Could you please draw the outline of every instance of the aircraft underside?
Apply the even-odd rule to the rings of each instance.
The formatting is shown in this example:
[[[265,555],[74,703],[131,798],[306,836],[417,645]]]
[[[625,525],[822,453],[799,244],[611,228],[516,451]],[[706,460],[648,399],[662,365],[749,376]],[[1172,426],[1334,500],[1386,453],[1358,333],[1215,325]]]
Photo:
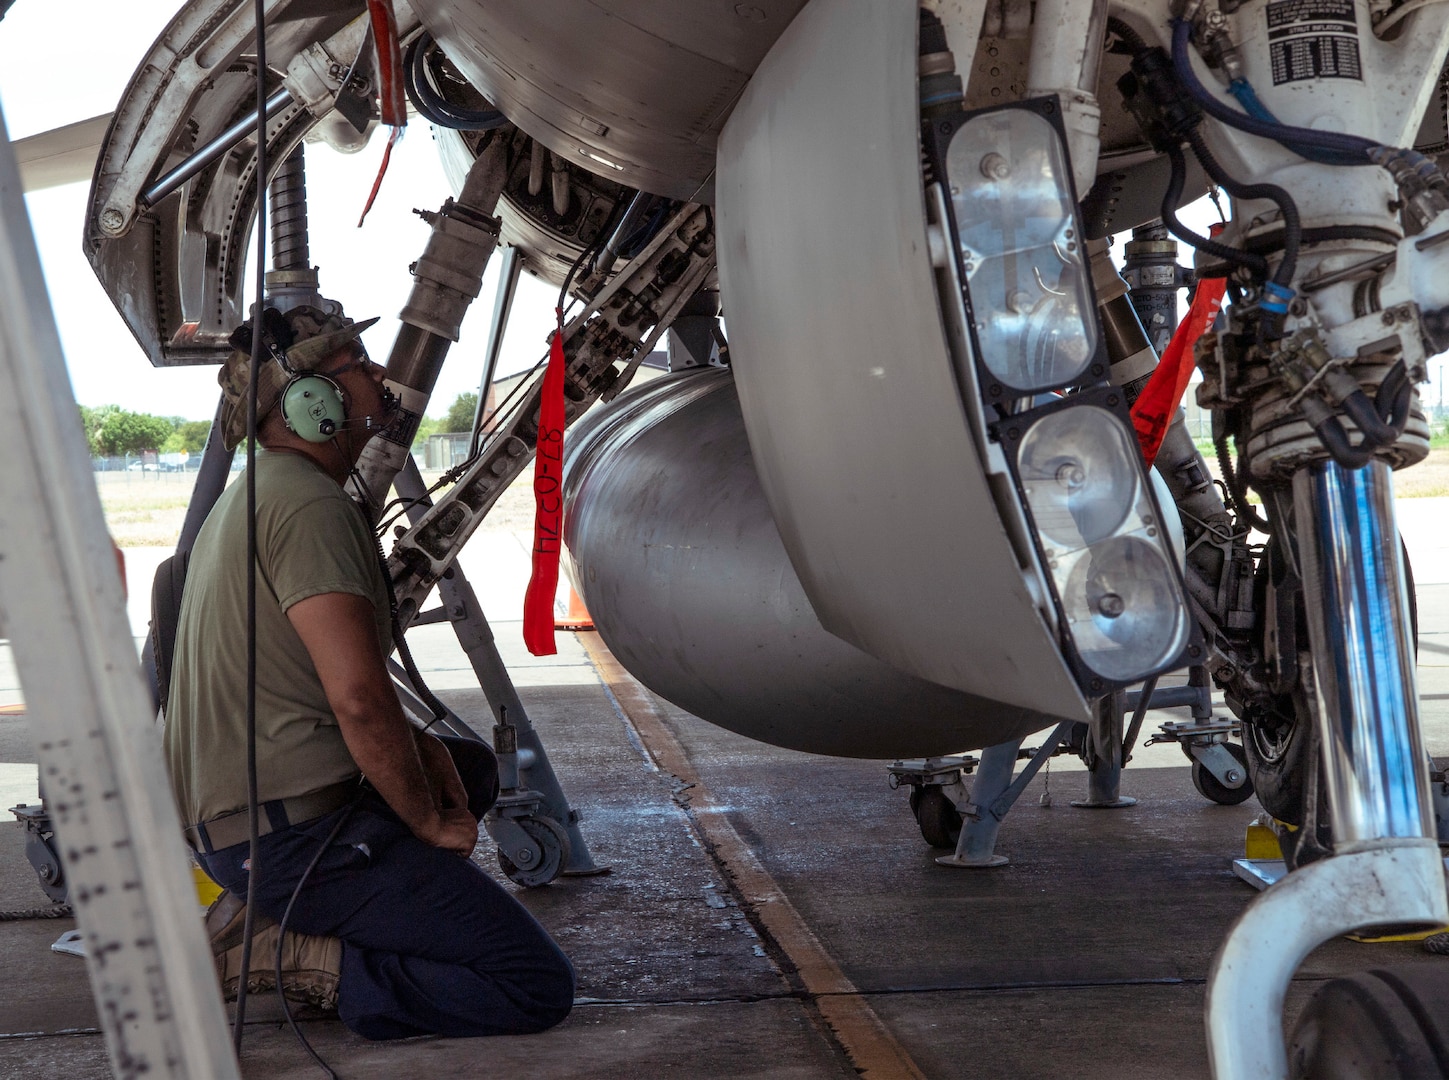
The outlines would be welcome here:
[[[431,122],[457,196],[437,211],[387,367],[404,415],[370,446],[361,466],[364,500],[417,487],[407,449],[490,257],[566,288],[564,406],[570,428],[563,493],[570,574],[612,652],[647,686],[705,719],[770,743],[816,753],[923,760],[899,773],[921,800],[939,800],[950,754],[1006,746],[1006,779],[1023,737],[1050,727],[1090,763],[1104,804],[1137,732],[1125,703],[1150,701],[1159,676],[1189,668],[1197,695],[1223,690],[1234,721],[1199,727],[1192,756],[1227,802],[1249,782],[1282,829],[1291,878],[1252,907],[1219,956],[1208,1009],[1216,1076],[1286,1076],[1280,985],[1319,940],[1364,924],[1449,922],[1415,683],[1412,587],[1393,518],[1393,472],[1426,456],[1430,429],[1417,400],[1427,357],[1449,347],[1449,187],[1435,157],[1449,146],[1443,94],[1449,6],[1357,0],[926,2],[868,0],[395,2],[398,72],[364,3],[271,0],[262,74],[249,3],[197,0],[178,13],[118,104],[96,167],[84,237],[92,267],[155,366],[218,364],[252,299],[244,273],[257,192],[256,90],[265,84],[273,305],[320,302],[327,274],[309,265],[303,144],[349,151],[378,133],[378,97],[405,83],[417,120]],[[405,621],[438,585],[448,600],[456,554],[539,446],[541,379],[475,434],[469,459],[399,535],[388,557]],[[512,825],[559,870],[582,841],[539,747]],[[1168,348],[1181,278],[1169,232],[1197,248],[1198,336]],[[1194,363],[1213,425],[1220,484],[1186,430],[1176,404]],[[1190,234],[1174,214],[1212,184],[1231,197],[1231,219],[1211,239]],[[667,333],[674,373],[618,396]],[[1137,229],[1123,280],[1105,239]]]

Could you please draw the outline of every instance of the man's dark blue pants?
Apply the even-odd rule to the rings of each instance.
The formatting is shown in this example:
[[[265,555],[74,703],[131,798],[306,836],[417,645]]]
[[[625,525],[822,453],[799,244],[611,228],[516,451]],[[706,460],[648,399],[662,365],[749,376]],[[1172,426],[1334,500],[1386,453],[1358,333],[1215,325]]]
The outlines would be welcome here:
[[[561,1021],[572,1008],[574,969],[547,933],[513,896],[471,861],[418,840],[379,796],[369,791],[351,808],[267,834],[259,840],[259,881],[252,900],[259,911],[279,921],[300,877],[343,814],[348,818],[301,890],[287,924],[288,930],[343,939],[338,1014],[350,1029],[370,1039],[390,1039],[432,1033],[448,1036],[480,1036],[539,1032]],[[485,744],[444,737],[468,794],[470,810],[480,821],[498,793],[496,760]],[[219,884],[244,896],[248,887],[246,843],[197,857],[208,874]]]

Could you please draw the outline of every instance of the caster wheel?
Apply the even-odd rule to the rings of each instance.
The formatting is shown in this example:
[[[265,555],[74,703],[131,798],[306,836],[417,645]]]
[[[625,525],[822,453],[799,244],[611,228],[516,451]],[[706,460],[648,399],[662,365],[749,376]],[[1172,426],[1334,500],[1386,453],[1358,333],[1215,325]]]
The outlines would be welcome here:
[[[510,857],[500,845],[496,854],[500,867],[511,880],[524,887],[534,887],[547,884],[558,876],[568,861],[571,851],[567,833],[564,828],[552,819],[545,817],[518,818],[517,824],[538,846],[539,852],[528,865],[523,864],[533,853],[527,848]]]
[[[1192,765],[1192,782],[1201,795],[1213,802],[1222,805],[1236,805],[1245,801],[1253,795],[1254,791],[1247,767],[1247,756],[1242,746],[1228,743],[1224,745],[1237,762],[1245,779],[1243,784],[1237,788],[1230,788],[1221,783],[1214,774],[1195,759]]]
[[[924,787],[912,793],[911,802],[923,839],[932,847],[954,849],[958,842],[963,820],[952,802],[944,794],[939,787]]]

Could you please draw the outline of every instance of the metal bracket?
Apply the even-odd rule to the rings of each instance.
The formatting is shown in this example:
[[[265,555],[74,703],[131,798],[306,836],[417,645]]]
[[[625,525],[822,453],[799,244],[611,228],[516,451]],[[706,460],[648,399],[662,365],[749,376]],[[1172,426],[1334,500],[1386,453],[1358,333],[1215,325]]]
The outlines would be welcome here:
[[[581,315],[565,327],[566,383],[566,419],[570,424],[596,400],[631,377],[637,363],[631,361],[621,374],[613,367],[619,360],[638,361],[713,267],[715,249],[706,208],[694,206],[675,218],[675,228],[663,230],[642,254],[619,271],[606,300],[586,322]],[[464,475],[398,538],[388,561],[404,625],[410,622],[422,600],[454,562],[459,551],[502,493],[533,458],[542,379],[536,380],[507,417],[500,419],[497,427]]]

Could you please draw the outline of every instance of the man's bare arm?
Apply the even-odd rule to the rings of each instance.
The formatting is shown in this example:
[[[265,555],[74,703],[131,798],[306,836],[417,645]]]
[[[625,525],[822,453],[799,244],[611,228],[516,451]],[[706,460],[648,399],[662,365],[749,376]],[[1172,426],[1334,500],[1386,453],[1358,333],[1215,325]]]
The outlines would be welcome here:
[[[373,605],[366,598],[346,593],[325,593],[302,600],[287,609],[288,618],[307,649],[352,757],[377,791],[420,840],[468,856],[477,842],[477,824],[464,808],[440,808],[422,764],[414,731],[404,716],[391,683],[376,636]]]

